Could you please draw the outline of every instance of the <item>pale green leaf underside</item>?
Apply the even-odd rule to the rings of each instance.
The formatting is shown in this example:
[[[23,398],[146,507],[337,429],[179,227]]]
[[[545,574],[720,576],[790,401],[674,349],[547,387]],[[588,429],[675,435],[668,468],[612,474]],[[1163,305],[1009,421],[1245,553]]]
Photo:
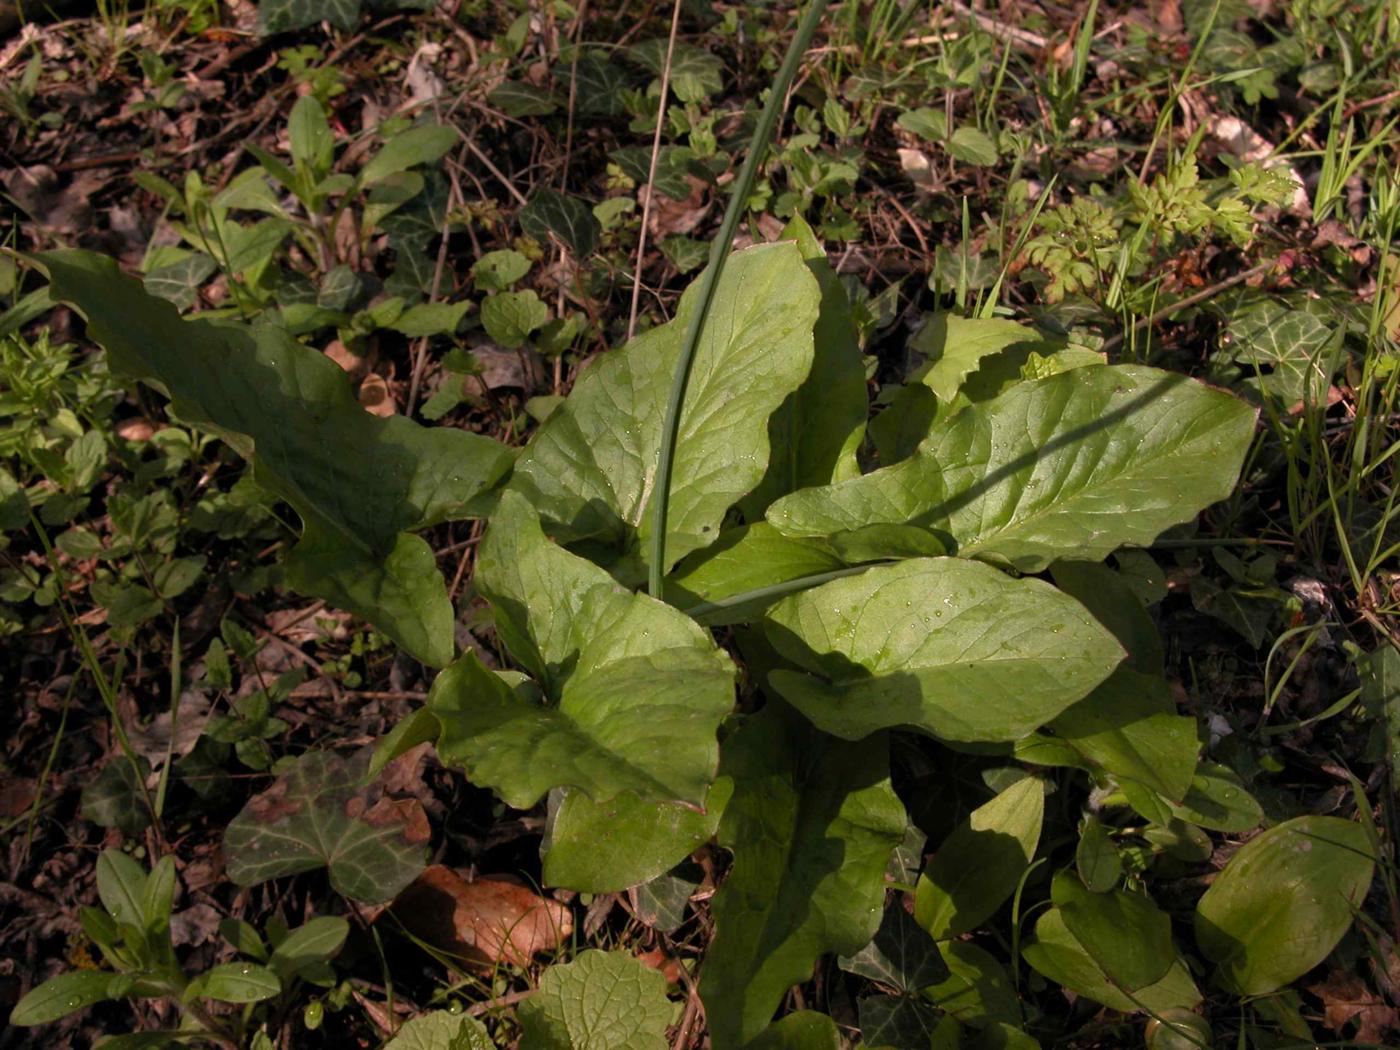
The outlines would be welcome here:
[[[312,751],[301,756],[269,789],[254,797],[228,826],[223,844],[228,875],[237,885],[250,886],[277,877],[328,867],[331,885],[342,894],[358,901],[377,902],[391,899],[420,873],[426,862],[427,826],[387,799],[379,799],[361,783],[369,755],[348,761],[326,751]]]
[[[112,260],[86,252],[61,250],[36,257],[51,276],[54,297],[75,305],[88,319],[91,336],[106,348],[114,371],[154,385],[168,393],[180,418],[209,428],[252,462],[258,481],[291,504],[306,524],[305,545],[294,550],[288,572],[294,584],[368,618],[425,663],[445,664],[452,653],[451,610],[426,544],[403,533],[468,512],[470,501],[504,474],[510,458],[503,446],[478,435],[442,428],[424,428],[398,415],[385,419],[368,414],[359,404],[343,371],[325,356],[299,343],[278,326],[182,319],[171,304],[146,292],[138,280],[124,276]]]
[[[618,586],[604,571],[547,540],[531,507],[516,493],[506,492],[481,547],[477,583],[495,610],[497,631],[518,663],[533,673],[544,688],[544,702],[509,688],[469,653],[435,680],[429,704],[443,726],[438,749],[445,760],[464,765],[474,779],[495,789],[512,805],[528,808],[552,787],[575,787],[601,803],[627,790],[649,801],[682,801],[701,806],[718,760],[716,730],[734,703],[734,665],[698,625],[671,607]]]
[[[818,956],[828,952],[851,955],[866,945],[878,927],[884,902],[884,870],[890,854],[903,838],[907,818],[888,781],[887,742],[879,736],[852,746],[815,732],[782,704],[772,702],[726,742],[723,772],[734,779],[734,793],[721,820],[720,841],[734,852],[733,869],[712,902],[716,933],[708,953],[700,985],[714,1047],[739,1048],[762,1032],[791,985],[809,979]]]
[[[1162,532],[1230,494],[1252,438],[1255,411],[1234,397],[1172,372],[1127,365],[1079,369],[1017,385],[992,400],[965,408],[933,432],[910,459],[855,480],[796,493],[773,504],[767,519],[789,535],[821,536],[875,522],[912,524],[952,537],[959,555],[1005,562],[1024,572],[1037,572],[1064,555],[1095,561],[1122,545],[1148,545]]]
[[[673,1011],[666,995],[666,978],[657,970],[648,967],[624,951],[587,950],[567,964],[548,967],[537,990],[520,1008],[519,1017],[523,1032],[522,1046],[534,1050],[663,1050],[668,1046],[665,1035]]]
[[[768,418],[809,373],[813,354],[813,333],[821,292],[793,242],[753,247],[735,254],[723,273],[695,355],[679,428],[669,511],[668,568],[684,555],[714,541],[727,510],[762,479],[769,459]],[[643,557],[652,520],[651,499],[665,409],[686,326],[696,303],[692,284],[672,322],[642,334],[626,346],[603,355],[579,378],[570,397],[548,418],[520,460],[511,486],[524,493],[547,521],[550,532],[565,542],[590,538]]]
[[[1361,824],[1335,817],[1309,816],[1296,818],[1265,831],[1239,850],[1198,903],[1195,920],[1196,941],[1204,955],[1219,966],[1218,976],[1225,986],[1242,995],[1266,995],[1295,980],[1327,957],[1349,927],[1371,884],[1374,870],[1373,849]]]
[[[778,670],[769,675],[771,684],[821,729],[852,741],[883,728],[909,725],[950,740],[1014,740],[1054,717],[1104,680],[1123,657],[1123,649],[1082,607],[1041,580],[1010,578],[990,566],[954,558],[926,558],[879,566],[787,598],[770,610],[764,627],[776,650],[804,671]]]

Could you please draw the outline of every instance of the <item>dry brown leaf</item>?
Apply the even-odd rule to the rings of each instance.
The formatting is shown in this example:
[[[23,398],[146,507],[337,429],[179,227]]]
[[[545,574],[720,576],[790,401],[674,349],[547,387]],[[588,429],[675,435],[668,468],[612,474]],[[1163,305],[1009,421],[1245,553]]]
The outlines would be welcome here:
[[[373,362],[370,355],[362,355],[351,350],[340,339],[335,339],[328,344],[323,353],[333,361],[354,381],[358,381],[364,377],[372,366]]]
[[[896,152],[904,175],[921,191],[928,193],[935,192],[939,187],[939,181],[933,174],[929,156],[920,150],[909,148],[899,148]]]
[[[1363,1044],[1386,1045],[1385,1034],[1400,1028],[1400,1012],[1385,1004],[1366,984],[1360,977],[1337,970],[1332,973],[1326,981],[1309,986],[1308,991],[1323,1001],[1325,1023],[1339,1035],[1352,1020],[1358,1022],[1354,1040]]]
[[[24,814],[33,802],[37,791],[37,781],[32,778],[11,778],[0,781],[0,819],[13,820]]]
[[[181,758],[193,749],[212,713],[211,701],[199,690],[190,688],[181,694],[177,707],[172,743],[172,715],[168,710],[157,715],[148,726],[128,729],[128,737],[135,752],[149,761],[154,769],[164,765],[168,752],[175,758]]]
[[[491,965],[503,962],[523,967],[535,953],[553,950],[573,931],[572,915],[566,907],[518,884],[487,879],[470,882],[452,869],[442,865],[432,865],[398,897],[391,910],[409,931],[444,952]]]

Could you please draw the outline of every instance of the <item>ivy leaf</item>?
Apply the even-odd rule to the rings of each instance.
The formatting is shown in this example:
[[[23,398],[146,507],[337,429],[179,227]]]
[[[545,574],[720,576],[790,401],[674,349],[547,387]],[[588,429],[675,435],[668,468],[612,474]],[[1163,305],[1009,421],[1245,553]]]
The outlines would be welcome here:
[[[935,940],[944,941],[977,928],[1015,891],[1039,844],[1044,812],[1044,787],[1036,777],[1024,777],[975,810],[948,834],[916,885],[915,919]]]
[[[944,964],[933,939],[906,910],[899,899],[885,908],[880,926],[871,942],[858,952],[838,959],[842,969],[912,994],[949,977],[949,970]]]
[[[1371,885],[1374,869],[1374,847],[1361,824],[1335,817],[1305,815],[1265,831],[1240,848],[1196,905],[1195,936],[1203,954],[1218,965],[1218,977],[1227,988],[1243,996],[1267,995],[1297,979],[1328,956],[1350,926]]]
[[[517,214],[524,233],[546,243],[552,233],[573,253],[575,259],[582,259],[593,252],[601,237],[601,225],[588,206],[580,200],[546,187],[537,190]]]
[[[480,1021],[465,1014],[439,1010],[408,1020],[382,1050],[495,1050],[495,1044]]]
[[[723,68],[719,61],[707,51],[693,44],[678,40],[672,49],[669,81],[671,89],[682,103],[698,103],[723,89]],[[627,52],[628,56],[656,76],[660,77],[667,60],[667,39],[653,38],[632,45]]]
[[[740,1047],[764,1030],[790,986],[809,978],[817,958],[827,952],[850,955],[864,947],[876,932],[884,898],[884,870],[891,852],[903,839],[907,819],[888,779],[887,740],[878,735],[850,745],[815,731],[783,704],[775,701],[749,720],[725,743],[723,772],[734,779],[734,793],[721,820],[720,841],[734,853],[733,867],[711,905],[716,928],[699,985],[715,1047]]]
[[[429,829],[426,818],[417,801],[399,801],[386,797],[379,783],[363,784],[368,751],[346,760],[328,752],[314,751],[302,755],[272,786],[253,798],[228,826],[223,844],[229,878],[245,887],[279,877],[327,867],[332,887],[350,899],[372,903],[390,900],[424,869]]]
[[[679,430],[670,503],[667,569],[684,555],[714,541],[728,509],[762,479],[769,456],[768,417],[805,378],[812,363],[812,331],[819,309],[820,291],[793,243],[756,246],[735,254],[723,273],[695,355]],[[512,486],[525,494],[549,523],[549,532],[564,542],[591,538],[641,561],[652,526],[651,498],[665,411],[686,325],[696,304],[693,284],[682,298],[675,320],[639,336],[623,348],[606,354],[580,376],[570,397],[544,423],[517,465]]]
[[[127,837],[134,837],[151,824],[151,814],[142,795],[142,785],[150,773],[150,764],[144,757],[137,755],[134,763],[123,756],[116,757],[103,766],[96,776],[84,785],[81,792],[82,810],[84,818],[105,827],[116,827]]]
[[[534,1050],[664,1050],[668,1045],[665,1035],[673,1011],[666,997],[666,979],[660,972],[641,963],[626,952],[586,950],[568,964],[551,966],[544,972],[537,991],[520,1006],[518,1013],[523,1032],[522,1046]]]
[[[575,787],[602,803],[627,790],[646,800],[703,803],[718,758],[717,728],[733,704],[733,665],[698,625],[664,603],[619,587],[605,571],[547,541],[532,509],[518,494],[505,492],[479,552],[477,586],[495,609],[497,632],[517,662],[531,671],[543,686],[545,702],[528,695],[528,688],[513,690],[469,653],[436,679],[427,704],[443,726],[438,748],[443,760],[466,767],[473,780],[494,787],[510,805],[528,809],[552,787]]]
[[[859,1010],[862,1044],[866,1047],[888,1050],[922,1050],[930,1046],[940,1018],[940,1012],[927,1002],[910,996],[876,995],[859,1000]]]
[[[821,298],[813,333],[814,358],[809,375],[784,401],[769,419],[770,456],[767,471],[755,490],[740,503],[747,520],[759,519],[771,501],[790,492],[860,475],[856,454],[863,438],[868,407],[865,371],[848,294],[815,234],[800,216],[793,216],[781,234],[782,240],[795,240],[805,262],[819,286]]]
[[[684,804],[646,802],[629,793],[598,804],[579,791],[563,790],[556,804],[552,797],[542,850],[543,880],[546,885],[593,893],[617,892],[648,881],[672,869],[713,836],[732,786],[722,779],[710,787],[703,811]]]
[[[527,82],[507,80],[488,92],[487,101],[503,111],[507,116],[518,118],[529,116],[546,116],[555,112],[558,107],[558,103],[552,94]]]
[[[179,259],[154,268],[145,274],[143,281],[146,291],[173,302],[180,311],[192,309],[198,302],[199,287],[217,270],[217,262],[209,255],[199,252],[189,252]]]
[[[361,0],[258,0],[259,29],[264,35],[296,30],[325,20],[341,30],[349,30],[357,24],[361,8]]]
[[[768,520],[787,535],[819,536],[872,523],[907,523],[952,538],[960,555],[1004,562],[1023,572],[1038,572],[1069,550],[1082,560],[1099,560],[1123,544],[1148,546],[1166,528],[1185,521],[1231,492],[1253,435],[1255,412],[1238,399],[1180,375],[1144,367],[1124,365],[1074,369],[1042,380],[1017,384],[993,400],[966,407],[933,432],[910,459],[854,480],[797,492],[778,501],[768,511]]]
[[[871,569],[786,598],[770,611],[764,623],[767,636],[778,652],[803,670],[775,669],[768,678],[773,687],[823,730],[852,741],[883,728],[911,725],[948,740],[972,741],[1015,740],[1059,714],[1104,679],[1123,658],[1121,647],[1080,605],[1039,579],[1011,579],[990,566],[954,558],[921,558]]]
[[[1329,323],[1308,310],[1292,309],[1287,304],[1271,298],[1248,300],[1227,321],[1228,344],[1215,358],[1233,361],[1238,367],[1241,385],[1285,408],[1302,401],[1312,404],[1322,404],[1333,374],[1343,361],[1343,327]]]
[[[252,463],[257,482],[288,502],[302,518],[306,531],[286,562],[289,585],[370,620],[417,658],[438,667],[451,660],[454,616],[431,549],[410,530],[469,513],[472,500],[504,474],[510,459],[504,447],[484,437],[446,428],[425,428],[400,416],[381,419],[364,411],[340,367],[275,326],[181,319],[174,306],[145,292],[138,281],[122,275],[113,261],[88,252],[62,251],[36,257],[50,276],[55,297],[76,306],[87,316],[91,335],[107,349],[113,370],[168,392],[181,419],[211,429]]]

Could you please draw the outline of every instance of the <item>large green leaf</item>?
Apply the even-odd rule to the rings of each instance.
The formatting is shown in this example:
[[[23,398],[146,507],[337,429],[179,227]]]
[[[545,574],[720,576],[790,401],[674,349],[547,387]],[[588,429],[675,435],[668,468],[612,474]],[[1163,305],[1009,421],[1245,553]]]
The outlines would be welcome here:
[[[821,291],[794,244],[786,242],[752,248],[735,254],[721,277],[694,359],[679,429],[669,512],[668,569],[685,554],[714,542],[727,510],[761,481],[769,459],[768,418],[809,374],[813,355],[812,329],[818,315]],[[650,531],[652,490],[666,406],[685,328],[696,303],[692,284],[671,322],[642,334],[625,347],[605,354],[580,377],[570,397],[548,418],[520,460],[512,486],[525,493],[547,522],[551,533],[566,542],[584,539],[600,541],[641,563]]]
[[[915,915],[918,922],[935,940],[945,940],[973,930],[993,914],[1014,891],[1035,853],[1040,838],[1044,811],[1044,787],[1039,779],[1027,776],[975,810],[948,835],[917,882]]]
[[[803,1010],[788,1015],[771,1025],[747,1045],[745,1050],[840,1050],[842,1044],[839,1031],[831,1017],[813,1010]]]
[[[272,786],[253,798],[228,826],[223,843],[228,877],[245,887],[273,878],[327,867],[332,887],[350,899],[374,903],[392,899],[424,869],[430,828],[418,802],[387,798],[378,784],[363,784],[369,754],[363,751],[349,761],[322,750],[303,754]]]
[[[755,490],[740,503],[746,519],[755,521],[775,498],[800,489],[855,477],[860,473],[856,453],[863,436],[868,409],[865,372],[847,292],[810,227],[800,216],[795,216],[783,231],[782,239],[794,239],[821,291],[820,310],[814,329],[814,357],[810,373],[800,387],[791,393],[769,419],[770,456],[767,471]]]
[[[551,802],[550,817],[541,851],[543,858],[543,880],[546,885],[593,893],[615,892],[646,882],[670,870],[714,835],[731,787],[727,780],[719,780],[709,789],[703,811],[681,803],[643,801],[633,794],[623,794],[599,804],[576,790],[564,790],[557,806]]]
[[[16,1026],[32,1026],[46,1024],[76,1011],[106,1000],[119,997],[122,993],[121,976],[108,971],[78,970],[60,974],[44,982],[24,996],[14,1008],[9,1018],[9,1024]]]
[[[849,955],[859,951],[877,931],[884,899],[884,870],[890,854],[903,838],[907,819],[888,779],[887,741],[879,735],[856,744],[843,743],[814,730],[782,703],[772,702],[726,741],[723,770],[734,779],[734,793],[721,820],[720,841],[733,852],[733,865],[712,906],[716,934],[707,955],[700,985],[714,1050],[737,1050],[766,1027],[789,987],[810,977],[815,960],[826,951]]]
[[[526,809],[553,787],[575,787],[602,803],[626,791],[652,802],[684,801],[701,806],[718,761],[716,730],[734,703],[734,665],[697,624],[669,606],[618,586],[606,572],[547,540],[531,507],[518,494],[506,492],[479,551],[477,585],[495,609],[497,631],[517,661],[538,677],[545,696],[531,696],[528,687],[514,689],[469,653],[436,678],[427,704],[443,726],[438,748],[443,760],[464,766],[473,779],[498,791],[509,804]]]
[[[665,1033],[673,1012],[666,996],[666,978],[657,970],[648,967],[624,951],[587,950],[567,964],[552,966],[545,971],[537,990],[518,1010],[523,1033],[521,1050],[666,1050]]]
[[[437,667],[449,662],[453,649],[453,613],[429,546],[409,531],[468,513],[472,500],[504,474],[510,457],[500,444],[464,431],[424,428],[402,417],[377,418],[361,408],[343,371],[325,356],[297,342],[280,327],[182,319],[170,303],[146,293],[139,282],[122,274],[112,260],[88,252],[62,251],[36,257],[51,277],[53,296],[76,306],[88,318],[91,336],[107,349],[113,370],[165,390],[181,418],[214,431],[252,462],[257,480],[291,505],[303,519],[306,533],[287,561],[289,584],[374,622],[413,655]]]
[[[960,555],[1004,562],[1024,572],[1038,572],[1063,555],[1096,561],[1124,544],[1148,545],[1162,532],[1230,494],[1253,435],[1254,411],[1238,399],[1177,374],[1137,365],[1077,369],[1015,386],[991,401],[966,407],[933,432],[912,458],[857,479],[795,493],[774,503],[767,518],[787,535],[821,536],[871,523],[908,523],[952,538]]]
[[[1161,980],[1129,993],[1117,985],[1069,930],[1060,909],[1052,907],[1043,913],[1036,923],[1033,939],[1022,949],[1023,958],[1038,972],[1055,983],[1116,1010],[1128,1012],[1144,1009],[1157,1013],[1174,1008],[1192,1008],[1201,1001],[1201,996],[1184,963],[1177,957]]]
[[[1055,344],[1047,344],[1043,337],[1033,329],[1006,319],[964,318],[950,313],[943,312],[929,315],[911,340],[910,347],[925,356],[927,362],[912,374],[910,383],[918,383],[932,390],[942,405],[951,402],[969,374],[976,370],[982,359],[1023,343],[1042,351],[1052,349]]]
[[[1349,927],[1371,884],[1375,858],[1365,830],[1360,824],[1335,817],[1309,816],[1296,818],[1265,831],[1241,848],[1198,902],[1195,920],[1196,940],[1203,954],[1218,965],[1218,978],[1230,989],[1244,996],[1266,995],[1295,980],[1327,957]]]
[[[765,621],[767,636],[777,650],[808,673],[781,669],[770,673],[770,684],[824,731],[855,740],[884,727],[913,726],[950,740],[1014,740],[1054,717],[1106,678],[1123,656],[1122,648],[1079,604],[1038,579],[1012,579],[990,566],[954,558],[929,558],[873,567],[859,576],[839,579],[788,598],[773,608]]]

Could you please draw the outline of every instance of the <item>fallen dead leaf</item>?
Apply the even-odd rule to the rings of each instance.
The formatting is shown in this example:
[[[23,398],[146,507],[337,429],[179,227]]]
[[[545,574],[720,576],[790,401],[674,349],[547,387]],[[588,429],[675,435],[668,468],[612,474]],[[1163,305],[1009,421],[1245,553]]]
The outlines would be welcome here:
[[[390,910],[409,931],[442,951],[487,964],[508,963],[522,967],[537,953],[554,949],[573,931],[572,915],[566,907],[518,884],[488,879],[469,882],[451,868],[433,864],[400,895]]]
[[[180,759],[193,749],[212,713],[212,704],[200,690],[190,689],[181,694],[174,721],[172,746],[172,714],[167,710],[156,716],[149,725],[128,730],[128,736],[133,749],[157,768],[164,764],[168,752]]]
[[[1353,1038],[1360,1044],[1387,1045],[1386,1034],[1400,1028],[1400,1012],[1385,1004],[1357,975],[1337,971],[1333,972],[1326,981],[1309,986],[1307,990],[1323,1001],[1325,1023],[1339,1035],[1353,1019],[1358,1024]]]
[[[933,174],[929,156],[920,150],[909,148],[898,148],[897,154],[903,173],[918,190],[928,193],[935,192],[939,186],[939,181]]]
[[[359,387],[359,401],[370,414],[384,418],[392,416],[397,410],[393,396],[385,379],[376,373],[369,373]]]
[[[25,813],[33,802],[37,791],[37,781],[32,778],[14,778],[0,781],[0,819],[16,819]]]

